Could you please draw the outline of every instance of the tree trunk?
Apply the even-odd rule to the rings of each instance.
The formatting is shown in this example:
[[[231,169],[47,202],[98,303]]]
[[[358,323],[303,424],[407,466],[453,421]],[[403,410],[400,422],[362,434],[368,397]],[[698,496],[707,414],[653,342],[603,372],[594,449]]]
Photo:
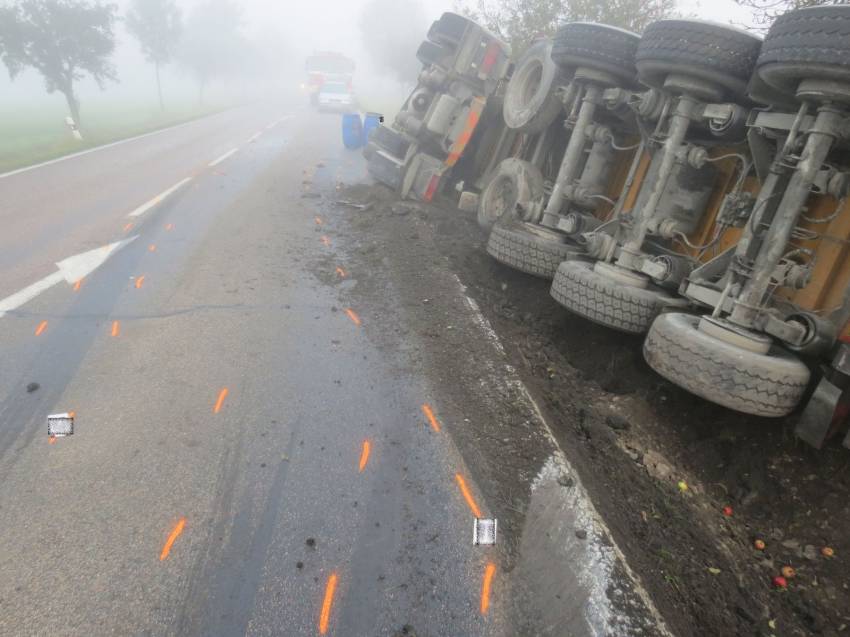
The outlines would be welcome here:
[[[161,87],[160,74],[160,67],[159,62],[155,62],[155,69],[158,94],[160,109],[162,112],[164,109],[163,100]]]
[[[73,92],[73,88],[70,87],[62,91],[65,97],[72,117],[77,127],[81,129],[80,113],[79,108],[79,103]]]

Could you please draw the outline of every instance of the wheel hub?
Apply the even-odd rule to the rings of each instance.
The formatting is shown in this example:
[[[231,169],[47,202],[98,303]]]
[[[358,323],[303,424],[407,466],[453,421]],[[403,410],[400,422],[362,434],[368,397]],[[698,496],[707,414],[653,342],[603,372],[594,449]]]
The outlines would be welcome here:
[[[645,275],[602,261],[597,261],[594,265],[594,271],[602,275],[622,283],[630,286],[644,289],[648,287],[649,279]]]
[[[743,328],[732,323],[727,320],[708,316],[702,316],[699,321],[698,330],[706,334],[729,344],[755,353],[766,354],[770,349],[772,341],[769,337]]]

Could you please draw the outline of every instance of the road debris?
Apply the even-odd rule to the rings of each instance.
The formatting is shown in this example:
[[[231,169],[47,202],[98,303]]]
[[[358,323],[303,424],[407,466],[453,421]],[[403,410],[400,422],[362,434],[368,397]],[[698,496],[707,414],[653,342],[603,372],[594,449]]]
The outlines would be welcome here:
[[[373,204],[370,203],[366,204],[359,204],[355,202],[347,200],[336,200],[335,204],[351,207],[363,211],[369,210]]]

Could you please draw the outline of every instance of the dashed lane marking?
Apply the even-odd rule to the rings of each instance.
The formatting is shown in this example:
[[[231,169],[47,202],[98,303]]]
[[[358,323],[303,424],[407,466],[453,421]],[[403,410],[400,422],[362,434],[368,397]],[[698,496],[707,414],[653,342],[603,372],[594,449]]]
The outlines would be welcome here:
[[[186,522],[185,518],[181,517],[169,535],[162,549],[159,559],[163,561],[167,558],[170,553],[172,547],[177,538],[184,530]]]
[[[214,167],[218,165],[236,153],[240,149],[237,147],[231,149],[208,164],[209,167]]]
[[[133,217],[137,217],[142,215],[159,204],[185,184],[192,180],[192,177],[187,177],[177,183],[137,208],[130,212],[128,216]]]

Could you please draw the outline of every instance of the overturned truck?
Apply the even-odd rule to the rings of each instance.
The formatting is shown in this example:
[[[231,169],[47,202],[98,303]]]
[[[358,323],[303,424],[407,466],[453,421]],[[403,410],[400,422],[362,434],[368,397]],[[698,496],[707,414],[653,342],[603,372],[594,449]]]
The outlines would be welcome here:
[[[416,55],[423,66],[417,84],[390,125],[382,125],[373,130],[364,151],[370,174],[377,180],[400,192],[401,196],[430,201],[452,173],[466,173],[480,176],[489,172],[488,165],[495,146],[501,139],[501,112],[494,103],[508,69],[510,50],[504,43],[473,21],[454,13],[445,13],[431,26]]]
[[[599,24],[573,23],[562,26],[553,38],[537,42],[511,64],[503,63],[486,96],[489,112],[501,111],[499,122],[478,122],[477,139],[491,126],[486,162],[469,161],[463,184],[478,194],[478,221],[488,234],[487,252],[503,264],[552,281],[551,296],[569,311],[610,328],[644,337],[643,354],[651,367],[670,381],[706,399],[749,415],[796,418],[796,435],[816,447],[846,430],[850,401],[850,5],[834,5],[792,10],[777,19],[764,38],[729,26],[693,20],[663,20],[650,24],[642,35]],[[396,135],[407,135],[406,156],[434,148],[418,141],[400,113]],[[450,171],[432,170],[441,176],[429,196],[448,189]]]

